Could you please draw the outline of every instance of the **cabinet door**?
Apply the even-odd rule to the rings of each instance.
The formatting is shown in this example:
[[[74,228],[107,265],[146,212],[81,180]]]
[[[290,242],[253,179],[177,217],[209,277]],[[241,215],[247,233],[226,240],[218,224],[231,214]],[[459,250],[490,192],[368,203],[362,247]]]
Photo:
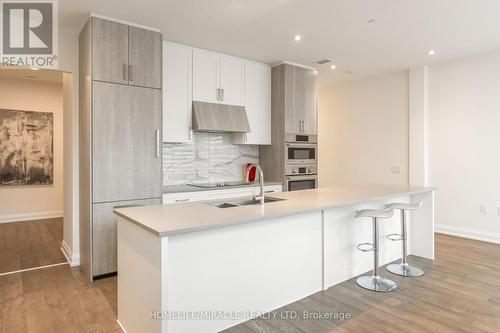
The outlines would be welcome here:
[[[305,107],[306,109],[305,90],[306,84],[304,75],[305,69],[291,65],[285,64],[285,103],[286,133],[290,133],[303,134],[303,122],[305,119]]]
[[[113,208],[124,206],[131,206],[148,205],[161,204],[161,199],[155,199],[153,200],[120,202],[96,204],[93,205],[92,252],[92,276],[96,276],[104,274],[112,273],[117,271],[117,229],[116,216],[113,212]]]
[[[123,24],[118,23],[98,18],[92,17],[92,62],[93,80],[120,83],[128,83],[128,26]]]
[[[163,55],[163,142],[191,142],[192,113],[192,50],[193,49],[172,43],[164,42]]]
[[[223,190],[216,190],[212,191],[202,192],[203,200],[210,200],[229,199],[234,198],[249,197],[254,195],[255,191],[255,187],[246,187],[242,188]]]
[[[202,199],[202,193],[200,192],[189,192],[187,193],[168,193],[163,195],[163,204],[171,204],[184,203],[197,201],[201,201]]]
[[[154,198],[161,197],[162,193],[161,160],[161,108],[162,96],[160,90],[98,82],[94,82],[93,87],[94,104],[93,117],[93,203]]]
[[[196,101],[215,103],[219,102],[218,94],[219,82],[219,55],[203,50],[195,49],[193,52],[193,100]]]
[[[138,86],[161,89],[162,77],[162,35],[158,32],[148,30],[130,26],[129,31],[129,83]]]
[[[246,144],[250,144],[267,145],[271,144],[271,68],[267,65],[255,63],[246,63],[245,68],[245,105],[248,118],[250,124],[251,132],[246,134]]]
[[[220,84],[219,88],[221,88],[221,101],[223,104],[236,105],[245,105],[245,64],[243,60],[236,58],[222,55],[220,58]]]
[[[309,70],[310,71],[305,72],[305,108],[304,129],[304,134],[311,135],[317,135],[317,126],[318,104],[318,81],[317,76],[314,72]]]

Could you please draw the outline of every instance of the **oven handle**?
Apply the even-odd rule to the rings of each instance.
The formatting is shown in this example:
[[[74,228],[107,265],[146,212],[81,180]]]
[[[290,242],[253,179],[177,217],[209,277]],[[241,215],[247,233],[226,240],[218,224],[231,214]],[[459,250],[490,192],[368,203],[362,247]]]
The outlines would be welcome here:
[[[289,181],[306,180],[317,180],[317,176],[303,176],[297,175],[299,176],[286,176],[286,180]]]
[[[296,143],[286,143],[287,148],[288,147],[295,148],[317,148],[317,144],[313,144],[307,143],[308,144]]]

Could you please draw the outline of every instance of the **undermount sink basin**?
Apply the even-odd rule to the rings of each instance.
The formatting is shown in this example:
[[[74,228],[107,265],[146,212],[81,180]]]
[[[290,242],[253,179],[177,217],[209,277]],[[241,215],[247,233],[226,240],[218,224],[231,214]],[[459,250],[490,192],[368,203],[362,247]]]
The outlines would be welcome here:
[[[245,199],[245,200],[236,201],[224,202],[216,202],[206,203],[208,204],[215,207],[222,208],[230,208],[235,207],[252,205],[256,205],[260,204],[260,200],[249,199]],[[286,200],[286,199],[277,198],[271,197],[265,197],[264,202],[264,203],[268,203]]]

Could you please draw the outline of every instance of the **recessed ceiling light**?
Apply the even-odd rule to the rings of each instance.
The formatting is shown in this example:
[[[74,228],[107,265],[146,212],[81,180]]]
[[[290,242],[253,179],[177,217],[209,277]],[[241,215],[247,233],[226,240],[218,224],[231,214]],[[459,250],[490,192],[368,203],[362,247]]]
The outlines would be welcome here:
[[[369,18],[368,23],[374,23],[378,20],[374,18],[370,19]]]
[[[313,74],[318,74],[318,72],[319,71],[315,70],[314,69]]]
[[[294,36],[294,40],[297,41],[301,41],[301,35],[297,34],[295,35]]]
[[[329,67],[333,70],[336,69],[336,65],[333,64]]]
[[[431,49],[431,50],[428,51],[428,55],[432,55],[430,56],[435,55],[435,51]]]
[[[348,70],[344,71],[345,74],[354,74],[352,71]]]

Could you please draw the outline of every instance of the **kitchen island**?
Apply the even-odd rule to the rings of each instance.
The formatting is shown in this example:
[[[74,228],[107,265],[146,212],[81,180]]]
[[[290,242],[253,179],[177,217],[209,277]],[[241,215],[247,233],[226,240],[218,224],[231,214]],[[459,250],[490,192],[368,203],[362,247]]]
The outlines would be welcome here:
[[[200,202],[114,209],[118,219],[118,321],[126,332],[217,332],[290,303],[371,270],[372,256],[358,251],[355,245],[372,240],[371,223],[370,219],[355,219],[356,210],[369,208],[378,209],[391,202],[410,202],[423,201],[422,207],[409,215],[409,253],[434,260],[434,188],[395,186],[358,186],[327,188],[271,194],[271,198],[280,200],[258,205],[237,205],[245,201],[230,199],[226,202]],[[400,243],[381,239],[380,250],[380,263],[385,264],[400,258]],[[397,212],[393,217],[380,223],[380,236],[400,232],[400,220]]]

